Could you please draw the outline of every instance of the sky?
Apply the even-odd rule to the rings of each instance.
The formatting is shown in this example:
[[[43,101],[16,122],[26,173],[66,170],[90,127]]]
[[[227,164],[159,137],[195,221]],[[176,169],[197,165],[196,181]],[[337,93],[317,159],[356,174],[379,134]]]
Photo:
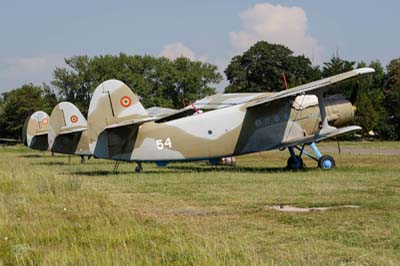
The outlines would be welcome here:
[[[91,56],[120,53],[161,56],[165,56],[173,59],[182,55],[190,58],[216,64],[222,73],[232,57],[243,52],[256,42],[262,40],[286,45],[297,54],[304,54],[310,58],[315,66],[327,61],[337,52],[342,59],[358,61],[380,60],[383,65],[400,56],[400,36],[399,32],[400,18],[396,13],[400,8],[400,1],[390,0],[383,1],[369,0],[336,1],[306,0],[302,1],[284,0],[280,1],[212,0],[193,1],[187,0],[149,1],[122,0],[106,1],[46,0],[24,1],[16,0],[10,1],[0,0],[0,92],[16,88],[26,83],[42,84],[51,82],[54,67],[65,67],[64,58],[76,55],[87,55]],[[220,91],[226,85],[225,81],[217,86]]]

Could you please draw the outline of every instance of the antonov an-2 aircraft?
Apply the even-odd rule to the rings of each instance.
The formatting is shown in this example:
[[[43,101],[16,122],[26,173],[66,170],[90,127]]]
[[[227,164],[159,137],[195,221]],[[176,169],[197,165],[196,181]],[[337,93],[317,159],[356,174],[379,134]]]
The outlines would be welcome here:
[[[85,162],[84,156],[90,157],[91,155],[89,148],[87,133],[87,121],[76,106],[69,102],[60,102],[54,107],[50,116],[48,130],[48,141],[49,149],[54,153],[77,155],[81,156],[81,163]]]
[[[177,161],[209,160],[213,162],[225,157],[270,150],[288,148],[290,156],[287,162],[287,169],[303,169],[302,155],[306,154],[317,161],[320,168],[329,169],[335,167],[335,160],[330,156],[321,154],[315,145],[318,141],[362,129],[352,124],[354,116],[354,106],[341,95],[324,96],[328,90],[333,90],[338,83],[358,78],[375,71],[371,68],[361,68],[276,93],[219,94],[207,97],[181,110],[174,111],[168,110],[157,115],[149,115],[130,88],[119,80],[107,80],[96,88],[90,103],[88,115],[88,133],[90,153],[99,158],[137,162],[136,172],[142,172],[141,162],[155,162],[160,166],[165,166],[168,162]],[[309,144],[315,156],[303,150]]]
[[[32,149],[43,151],[48,150],[48,130],[49,118],[48,114],[43,111],[37,111],[26,119],[22,131],[22,140],[25,145]]]
[[[84,156],[91,157],[87,135],[87,121],[77,107],[71,103],[67,102],[61,102],[54,107],[50,117],[45,112],[41,111],[36,112],[26,119],[22,132],[23,143],[30,148],[43,151],[48,150],[54,153],[77,155],[81,156],[81,163],[85,162]]]

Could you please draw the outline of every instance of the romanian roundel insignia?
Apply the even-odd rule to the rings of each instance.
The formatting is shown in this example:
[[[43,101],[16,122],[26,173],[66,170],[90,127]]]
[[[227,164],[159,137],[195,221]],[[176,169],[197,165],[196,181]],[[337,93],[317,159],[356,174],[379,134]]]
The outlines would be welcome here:
[[[120,102],[121,106],[125,107],[129,107],[130,106],[132,102],[131,98],[127,96],[123,96],[120,100]]]
[[[78,117],[76,115],[72,115],[70,118],[70,120],[72,123],[76,123],[78,121]]]
[[[46,125],[47,123],[48,125],[48,119],[46,118],[45,117],[42,121],[42,123]]]

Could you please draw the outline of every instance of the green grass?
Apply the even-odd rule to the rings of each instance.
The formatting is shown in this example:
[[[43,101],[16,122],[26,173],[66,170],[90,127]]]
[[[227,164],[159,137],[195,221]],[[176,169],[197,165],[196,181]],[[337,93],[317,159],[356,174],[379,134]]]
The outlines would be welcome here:
[[[17,146],[0,148],[0,265],[400,265],[400,156],[341,154],[332,154],[337,158],[338,168],[327,172],[317,169],[315,162],[305,158],[307,170],[299,172],[283,171],[289,153],[276,151],[239,157],[237,167],[214,167],[199,163],[176,163],[162,169],[150,164],[144,164],[144,173],[134,174],[135,164],[121,163],[118,171],[113,173],[114,162],[102,160],[91,160],[81,166],[79,157],[72,157],[69,164],[67,156],[45,154]],[[287,204],[303,207],[337,206],[350,204],[362,206],[357,209],[338,208],[324,212],[296,213],[284,213],[269,209],[268,205]],[[400,142],[344,142],[341,147],[400,149]],[[337,147],[335,142],[322,143],[321,147]]]

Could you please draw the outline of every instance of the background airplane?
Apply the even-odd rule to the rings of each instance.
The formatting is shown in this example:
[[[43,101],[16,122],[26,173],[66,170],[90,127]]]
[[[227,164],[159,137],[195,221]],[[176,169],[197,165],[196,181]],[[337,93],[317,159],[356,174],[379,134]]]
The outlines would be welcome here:
[[[25,121],[22,132],[22,140],[25,145],[33,149],[39,150],[43,151],[48,150],[48,140],[47,142],[48,130],[49,118],[48,114],[42,111],[38,111],[29,116]]]
[[[65,154],[80,155],[82,164],[85,161],[83,156],[90,156],[91,154],[89,148],[87,133],[87,121],[76,106],[69,102],[61,102],[54,107],[50,117],[48,131],[48,142],[49,148],[52,152]]]

